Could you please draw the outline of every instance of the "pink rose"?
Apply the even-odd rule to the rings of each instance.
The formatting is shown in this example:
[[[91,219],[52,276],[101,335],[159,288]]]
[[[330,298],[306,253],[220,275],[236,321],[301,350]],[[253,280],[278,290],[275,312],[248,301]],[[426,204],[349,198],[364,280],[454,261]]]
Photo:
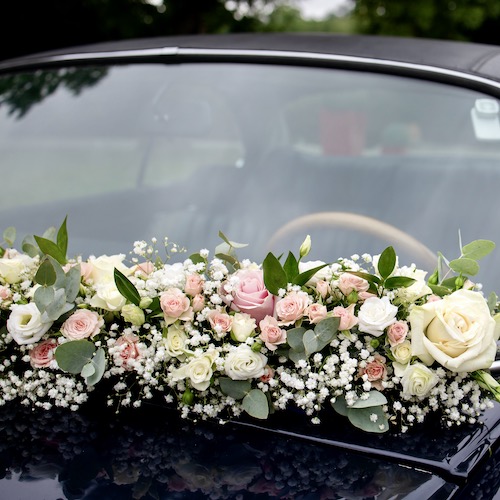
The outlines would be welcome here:
[[[352,274],[346,272],[341,274],[338,281],[338,287],[345,296],[347,296],[354,291],[358,292],[366,292],[369,287],[368,281],[362,278]]]
[[[132,270],[132,272],[137,275],[146,277],[153,273],[155,269],[155,267],[153,263],[149,261],[148,261],[137,264]]]
[[[407,322],[403,321],[397,321],[389,326],[387,332],[387,337],[391,347],[400,344],[405,341],[409,329]]]
[[[323,299],[327,297],[331,290],[330,285],[327,281],[323,280],[319,280],[316,284],[316,289],[317,291]]]
[[[54,339],[48,339],[34,346],[29,353],[30,357],[30,363],[33,368],[45,368],[49,366],[54,358],[54,353],[57,346],[57,341]]]
[[[167,325],[173,323],[178,319],[185,321],[191,321],[193,318],[193,312],[189,298],[178,288],[172,288],[160,294],[160,306],[163,311]]]
[[[285,343],[287,338],[285,329],[281,329],[277,321],[274,317],[270,316],[266,316],[263,320],[260,321],[259,325],[261,332],[259,338],[264,341],[266,346],[269,350],[273,351],[277,349],[277,345]]]
[[[275,308],[275,312],[278,318],[281,320],[282,324],[290,324],[303,317],[305,313],[305,311],[309,304],[309,296],[304,292],[292,292],[277,302]]]
[[[377,297],[377,295],[373,293],[367,292],[361,292],[358,294],[358,298],[363,301],[365,301],[371,298]]]
[[[355,304],[352,304],[346,308],[339,306],[335,307],[332,312],[334,316],[340,318],[339,330],[342,331],[349,330],[357,324],[358,324],[358,319],[354,313]]]
[[[86,281],[90,279],[92,272],[93,268],[91,264],[87,262],[84,262],[80,263],[80,273],[82,278]]]
[[[207,317],[213,330],[219,334],[226,333],[230,331],[232,327],[232,321],[233,323],[232,317],[225,313],[221,313],[221,311],[213,310],[208,313]]]
[[[367,379],[375,389],[379,390],[383,390],[382,380],[386,379],[387,375],[386,361],[385,357],[375,353],[374,358],[375,358],[372,362],[368,363],[364,369],[361,369],[359,375],[367,375]]]
[[[204,279],[198,274],[194,273],[187,276],[186,279],[185,289],[185,293],[193,297],[201,293],[203,289]]]
[[[5,300],[10,299],[12,295],[11,291],[10,291],[9,287],[2,285],[0,287],[0,299]]]
[[[258,322],[268,315],[273,315],[275,298],[265,287],[263,279],[263,272],[259,269],[248,269],[237,271],[234,276],[238,277],[239,281],[232,293],[233,297],[231,304],[231,308],[236,311],[248,314]]]
[[[203,295],[199,294],[195,296],[194,295],[192,302],[192,308],[194,312],[198,312],[202,310],[205,306],[205,299]]]
[[[263,374],[260,378],[260,381],[267,384],[274,376],[274,370],[269,365],[266,365],[265,369],[264,367],[264,376]]]
[[[114,361],[117,366],[120,366],[127,370],[133,370],[133,361],[140,359],[142,357],[142,353],[138,347],[139,337],[134,334],[125,334],[116,340],[115,347],[118,348],[114,355]]]
[[[427,297],[427,302],[434,302],[442,300],[442,298],[436,295],[432,294]]]
[[[70,316],[63,324],[61,328],[62,335],[71,340],[78,340],[83,339],[97,335],[104,324],[104,319],[95,312],[85,309],[79,309]]]
[[[327,307],[321,304],[315,303],[307,307],[306,312],[310,322],[313,324],[316,324],[327,317]]]

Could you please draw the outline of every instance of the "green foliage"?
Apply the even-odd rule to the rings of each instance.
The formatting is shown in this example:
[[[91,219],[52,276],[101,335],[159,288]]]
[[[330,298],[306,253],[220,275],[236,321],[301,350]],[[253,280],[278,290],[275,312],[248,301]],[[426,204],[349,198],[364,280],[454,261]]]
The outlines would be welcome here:
[[[114,280],[118,290],[124,298],[125,298],[134,305],[139,306],[141,299],[139,292],[133,284],[122,272],[115,268],[114,271]]]
[[[269,405],[268,400],[264,392],[259,389],[253,389],[243,398],[242,402],[242,406],[247,413],[251,416],[255,418],[264,420],[268,418],[269,412]]]
[[[288,354],[289,359],[296,363],[301,359],[305,359],[314,353],[322,351],[336,336],[340,322],[340,318],[336,317],[332,317],[324,319],[317,324],[314,329],[307,329],[300,327],[292,329],[287,332],[287,342],[290,347]]]
[[[53,258],[62,265],[66,264],[67,260],[66,253],[67,253],[68,239],[67,226],[66,228],[67,217],[66,217],[60,227],[55,238],[50,233],[46,234],[42,237],[38,236],[34,236],[35,241],[42,253]]]
[[[74,374],[79,374],[86,379],[87,385],[91,386],[96,384],[103,376],[106,364],[104,349],[100,348],[96,350],[94,343],[87,340],[76,340],[64,343],[58,346],[55,352],[55,358],[60,368],[64,371]]]
[[[251,383],[246,380],[233,380],[227,377],[220,377],[219,381],[222,392],[228,396],[232,397],[233,399],[238,400],[242,399],[250,392],[251,388]]]

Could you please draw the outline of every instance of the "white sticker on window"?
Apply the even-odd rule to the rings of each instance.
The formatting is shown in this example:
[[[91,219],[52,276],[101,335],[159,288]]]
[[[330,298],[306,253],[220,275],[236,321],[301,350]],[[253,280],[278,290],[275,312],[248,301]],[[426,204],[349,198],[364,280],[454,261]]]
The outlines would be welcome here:
[[[500,140],[500,124],[499,115],[500,107],[497,100],[484,98],[482,99],[477,99],[474,106],[471,111],[471,116],[475,134],[477,139],[482,140]]]

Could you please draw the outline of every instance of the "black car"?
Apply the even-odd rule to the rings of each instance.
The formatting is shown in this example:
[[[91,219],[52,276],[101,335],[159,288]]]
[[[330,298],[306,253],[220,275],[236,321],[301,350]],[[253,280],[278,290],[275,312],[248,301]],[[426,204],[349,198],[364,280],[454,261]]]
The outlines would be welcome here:
[[[0,63],[0,160],[3,190],[0,199],[0,229],[15,227],[18,236],[40,235],[67,217],[70,255],[96,256],[126,253],[136,242],[166,237],[190,253],[217,247],[221,238],[250,244],[237,252],[247,259],[261,261],[268,252],[278,256],[301,246],[306,234],[311,236],[310,260],[324,263],[343,256],[361,262],[363,254],[380,255],[388,245],[396,249],[399,261],[432,274],[437,264],[466,256],[464,243],[475,240],[500,242],[500,196],[500,47],[467,43],[375,37],[320,35],[237,35],[172,37],[107,43],[32,55]],[[177,419],[175,412],[153,403],[119,417],[91,405],[73,413],[60,408],[35,411],[13,401],[1,408],[0,455],[4,472],[0,487],[1,498],[496,498],[500,483],[497,471],[500,410],[497,404],[485,410],[478,424],[465,422],[453,429],[444,429],[437,416],[402,433],[370,434],[351,428],[330,408],[317,426],[301,411],[278,412],[265,421],[248,418],[232,420],[222,427],[212,421],[195,423]],[[470,286],[487,295],[499,288],[500,272],[495,252],[481,259],[481,271],[469,273]],[[3,371],[17,360],[4,360]],[[55,233],[49,230],[43,237],[50,241]],[[60,230],[56,245],[67,235]]]

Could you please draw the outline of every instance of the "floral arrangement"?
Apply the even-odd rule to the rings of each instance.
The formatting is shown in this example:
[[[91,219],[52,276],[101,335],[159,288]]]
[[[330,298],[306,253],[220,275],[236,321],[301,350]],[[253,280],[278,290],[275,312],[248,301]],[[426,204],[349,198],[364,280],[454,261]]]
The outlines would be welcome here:
[[[439,414],[447,426],[478,422],[483,411],[500,398],[500,386],[488,371],[495,358],[499,335],[496,294],[486,299],[478,286],[468,279],[479,271],[478,261],[494,248],[492,241],[478,240],[462,247],[460,258],[449,261],[440,254],[437,269],[426,282],[424,272],[412,266],[400,266],[392,246],[376,256],[341,258],[332,263],[303,261],[312,247],[308,236],[295,256],[291,251],[284,259],[269,253],[261,264],[237,259],[235,251],[243,246],[224,237],[211,260],[207,249],[171,264],[168,259],[182,250],[165,240],[166,257],[161,259],[156,240],[135,243],[129,261],[122,255],[67,259],[68,237],[65,220],[59,229],[23,240],[21,252],[14,249],[15,229],[6,229],[0,264],[1,333],[0,404],[16,399],[23,404],[49,409],[54,406],[77,409],[102,387],[108,405],[140,407],[143,402],[160,397],[168,404],[176,405],[183,417],[226,420],[246,414],[258,419],[267,419],[271,413],[294,406],[307,414],[315,424],[320,421],[324,407],[331,407],[355,426],[369,432],[387,432],[391,426],[403,432],[433,413]]]

